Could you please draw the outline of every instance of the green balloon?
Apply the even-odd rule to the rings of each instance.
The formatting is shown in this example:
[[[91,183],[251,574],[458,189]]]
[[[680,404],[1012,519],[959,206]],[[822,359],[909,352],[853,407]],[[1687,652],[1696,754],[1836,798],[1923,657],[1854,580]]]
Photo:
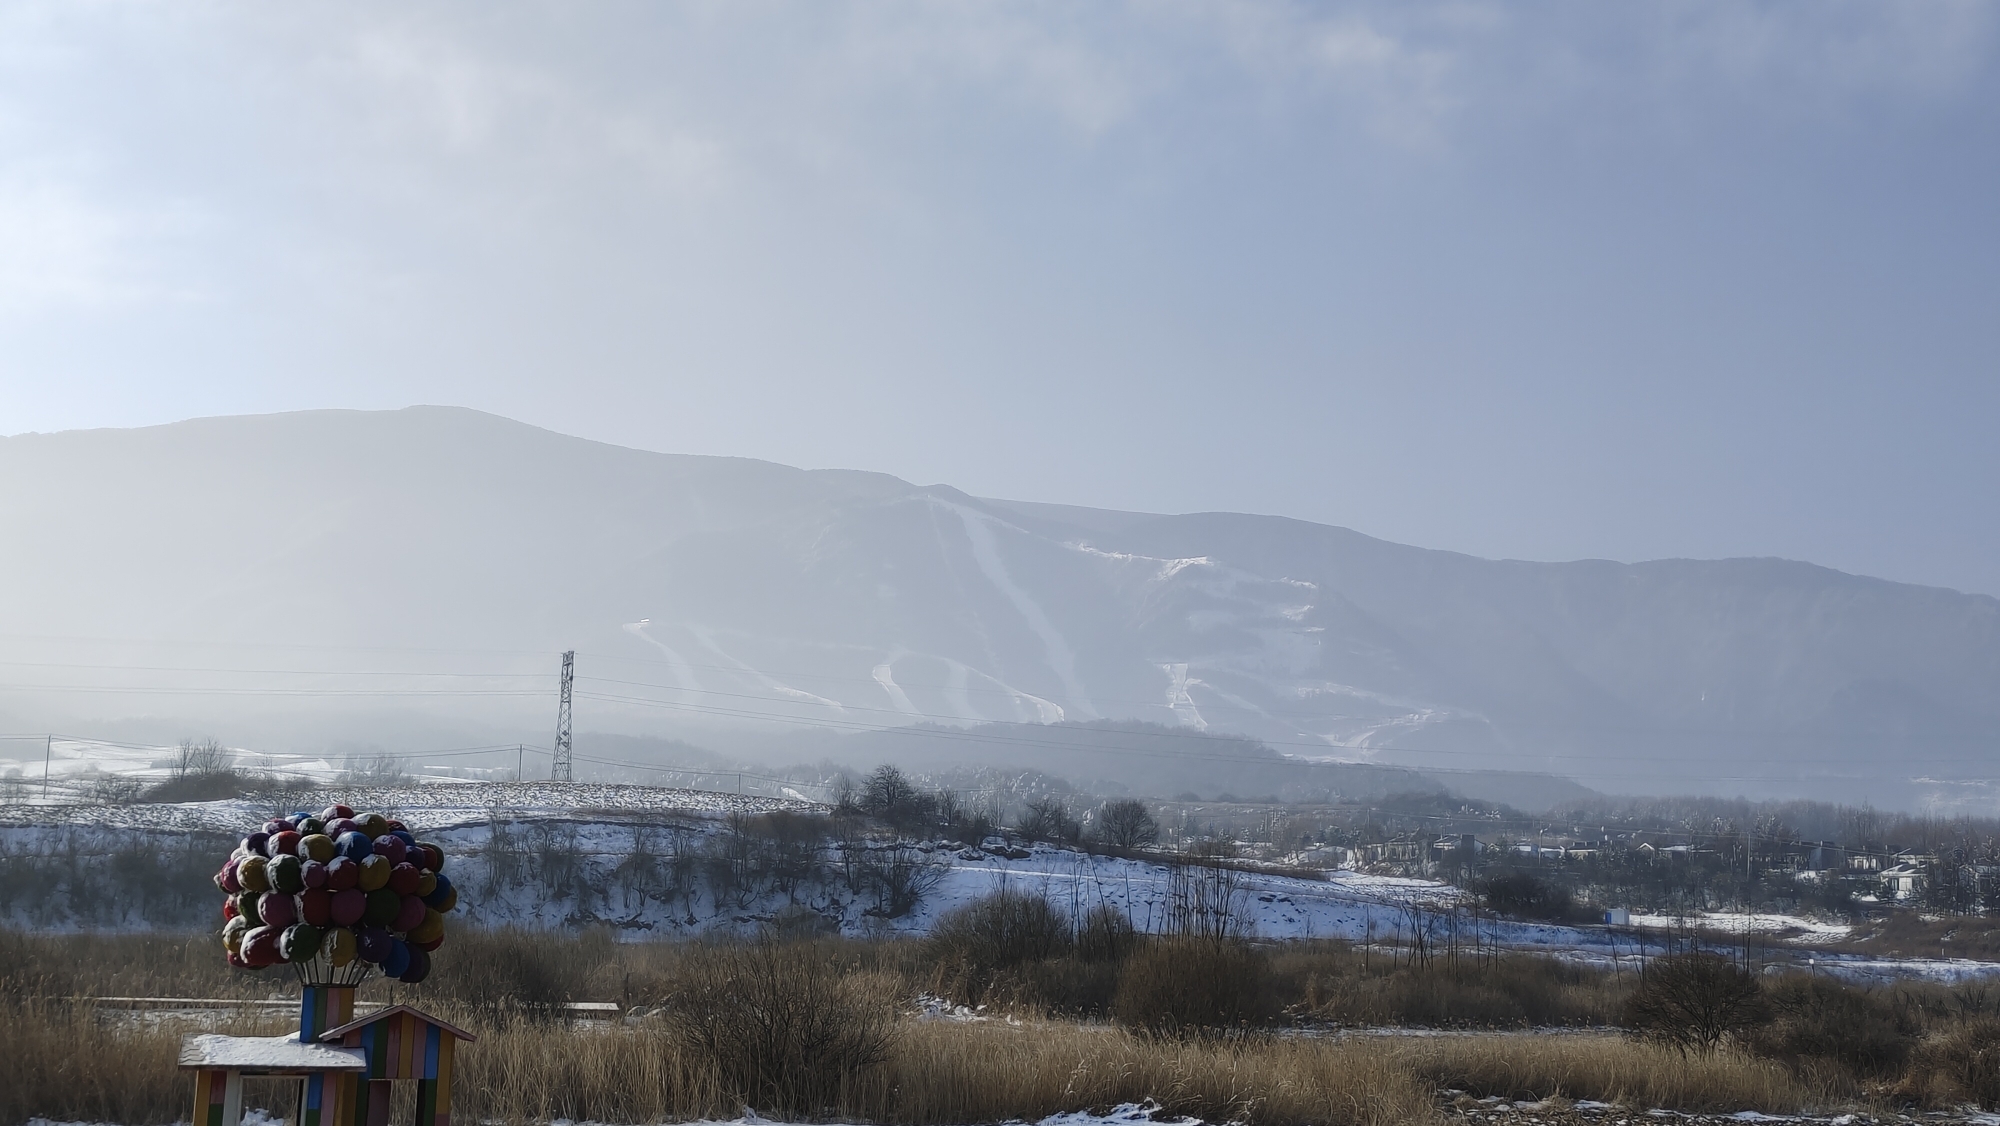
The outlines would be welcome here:
[[[275,890],[287,894],[296,894],[304,890],[301,861],[294,855],[283,855],[271,861],[268,868],[271,882]]]
[[[286,959],[295,962],[309,960],[317,953],[322,941],[321,929],[305,924],[296,924],[286,929],[280,937],[279,946]]]
[[[368,893],[363,917],[364,923],[386,927],[395,921],[401,910],[401,896],[389,888],[383,887]]]
[[[236,895],[236,905],[238,917],[248,920],[249,925],[253,927],[261,925],[262,921],[257,905],[260,897],[258,893],[246,891]]]

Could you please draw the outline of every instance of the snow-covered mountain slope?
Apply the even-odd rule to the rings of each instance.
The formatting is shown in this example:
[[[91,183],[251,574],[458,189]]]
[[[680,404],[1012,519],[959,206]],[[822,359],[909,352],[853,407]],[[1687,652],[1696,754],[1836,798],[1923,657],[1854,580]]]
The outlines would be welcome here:
[[[1261,737],[1287,753],[1433,766],[1556,771],[1603,789],[1710,790],[1913,801],[1930,780],[1981,777],[2000,728],[2000,601],[1773,560],[1504,563],[1386,543],[1346,530],[1279,518],[1220,513],[1161,516],[987,500],[873,473],[798,470],[749,460],[652,454],[579,440],[462,409],[416,408],[201,420],[150,429],[14,436],[0,441],[0,656],[9,661],[0,708],[18,731],[146,717],[252,738],[426,740],[545,738],[554,652],[579,649],[580,728],[696,735],[750,725],[850,731],[900,723],[1132,719]],[[1005,759],[997,744],[968,747],[968,758]]]

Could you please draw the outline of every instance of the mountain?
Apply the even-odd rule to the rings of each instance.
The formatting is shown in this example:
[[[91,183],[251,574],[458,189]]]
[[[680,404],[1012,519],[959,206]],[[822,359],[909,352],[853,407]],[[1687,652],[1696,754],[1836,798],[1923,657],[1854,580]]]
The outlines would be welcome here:
[[[755,460],[651,453],[576,439],[466,409],[425,407],[391,412],[319,411],[0,439],[0,655],[9,662],[0,708],[18,731],[69,723],[134,732],[192,725],[325,740],[548,739],[556,652],[578,649],[578,727],[714,741],[733,731],[863,731],[889,724],[1134,720],[1261,739],[1284,754],[1444,769],[1550,771],[1601,789],[1799,795],[1904,805],[1955,792],[1947,783],[1984,776],[2000,739],[2000,601],[1776,560],[1521,563],[1408,547],[1305,521],[1230,513],[1158,515],[980,498],[865,471],[804,471]]]

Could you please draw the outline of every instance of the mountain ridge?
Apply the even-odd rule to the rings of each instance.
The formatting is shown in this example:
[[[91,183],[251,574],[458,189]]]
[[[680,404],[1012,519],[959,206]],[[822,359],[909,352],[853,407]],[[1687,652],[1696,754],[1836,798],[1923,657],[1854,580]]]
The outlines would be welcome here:
[[[663,661],[667,677],[589,705],[634,733],[727,730],[732,724],[1139,719],[1264,738],[1296,752],[1412,766],[1558,771],[1599,789],[1703,789],[1919,802],[1940,795],[1935,779],[1980,773],[2000,732],[2000,600],[1779,559],[1534,562],[1413,547],[1291,517],[1221,512],[1158,514],[989,498],[864,470],[801,470],[760,459],[658,453],[582,439],[460,407],[216,417],[132,430],[105,429],[0,438],[0,519],[17,532],[0,551],[0,578],[20,592],[0,613],[6,656],[53,664],[49,652],[129,667],[182,641],[308,652],[387,646],[413,680],[398,704],[451,713],[452,701],[417,677],[449,671],[414,650],[544,653],[579,647],[607,663]],[[133,692],[64,690],[106,717],[135,715],[149,693],[224,713],[277,715],[280,684],[258,680],[239,702],[121,673]],[[49,708],[49,691],[0,693],[0,708],[24,717]],[[480,699],[483,721],[514,723],[513,702]],[[89,636],[137,638],[122,650],[76,642]],[[325,694],[292,706],[338,711]],[[71,639],[38,650],[23,634]]]

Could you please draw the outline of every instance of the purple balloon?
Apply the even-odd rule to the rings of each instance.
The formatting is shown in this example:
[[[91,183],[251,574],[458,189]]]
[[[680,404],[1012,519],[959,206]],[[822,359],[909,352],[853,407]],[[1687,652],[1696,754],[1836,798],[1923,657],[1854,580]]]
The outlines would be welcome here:
[[[267,855],[266,846],[270,835],[265,832],[260,831],[249,834],[242,842],[242,846],[249,854],[263,856]]]
[[[262,831],[268,836],[281,832],[294,830],[294,826],[287,820],[275,818],[265,823]]]
[[[360,930],[358,937],[358,953],[363,960],[376,964],[382,964],[393,952],[396,943],[387,930],[379,927],[365,927]]]
[[[336,839],[344,833],[356,831],[359,827],[358,822],[351,818],[330,818],[324,829],[325,834]]]
[[[263,894],[258,901],[258,913],[265,925],[280,930],[298,922],[296,904],[291,895],[275,891]]]
[[[301,866],[301,878],[305,887],[309,889],[325,887],[327,872],[326,865],[316,860],[307,860]]]

